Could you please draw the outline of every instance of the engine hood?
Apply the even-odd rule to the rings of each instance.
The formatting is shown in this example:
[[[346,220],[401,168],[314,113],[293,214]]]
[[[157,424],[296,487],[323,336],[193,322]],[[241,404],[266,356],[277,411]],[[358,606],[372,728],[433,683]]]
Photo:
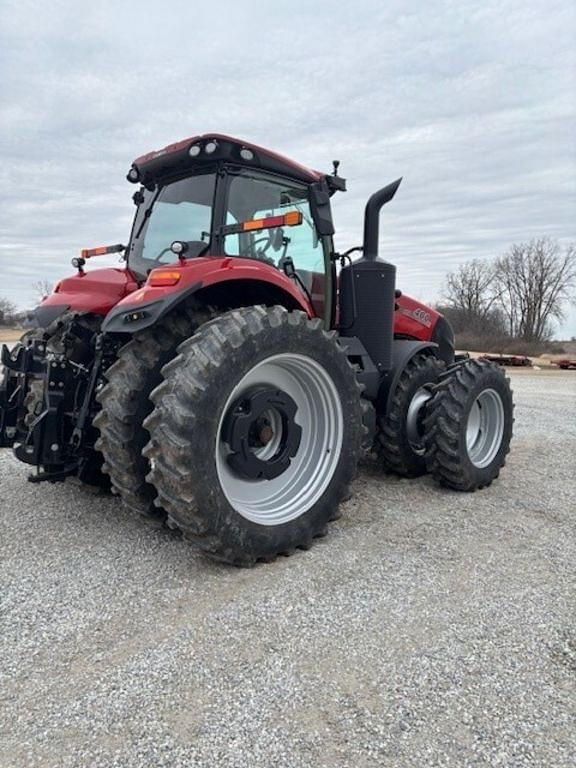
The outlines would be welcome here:
[[[106,315],[119,301],[138,287],[136,280],[130,271],[126,269],[110,268],[92,270],[65,278],[56,284],[53,292],[42,301],[35,311],[64,306],[74,312],[91,313],[102,315]]]

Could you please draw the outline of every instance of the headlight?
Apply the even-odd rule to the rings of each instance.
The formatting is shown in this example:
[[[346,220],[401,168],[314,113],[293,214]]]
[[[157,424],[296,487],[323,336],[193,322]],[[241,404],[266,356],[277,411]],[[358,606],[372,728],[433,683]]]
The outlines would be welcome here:
[[[186,252],[188,249],[188,243],[181,241],[174,241],[171,245],[171,251],[175,254],[179,256]]]

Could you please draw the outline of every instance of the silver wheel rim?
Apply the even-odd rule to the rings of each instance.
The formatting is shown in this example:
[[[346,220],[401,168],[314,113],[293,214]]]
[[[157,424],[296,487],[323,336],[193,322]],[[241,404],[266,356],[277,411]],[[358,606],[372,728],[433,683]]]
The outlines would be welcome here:
[[[216,439],[215,457],[218,476],[223,493],[233,508],[241,515],[252,522],[269,526],[278,525],[291,521],[308,511],[323,494],[333,476],[340,457],[343,439],[343,415],[341,401],[335,385],[328,373],[317,361],[303,355],[284,353],[267,358],[250,370],[233,389],[225,404],[220,419]],[[238,475],[226,461],[231,448],[221,437],[224,420],[232,403],[254,384],[265,384],[283,390],[293,399],[298,408],[295,420],[302,430],[299,448],[290,465],[281,475],[270,480],[251,480]],[[274,434],[269,444],[254,450],[259,459],[266,460],[275,452],[274,443],[279,437],[273,426]]]
[[[486,389],[479,394],[472,406],[468,416],[466,432],[466,445],[468,456],[472,464],[478,468],[484,468],[492,462],[499,451],[502,441],[504,429],[504,409],[501,397],[494,389]]]
[[[423,442],[423,436],[421,426],[421,420],[422,410],[425,405],[430,399],[432,395],[429,387],[423,386],[418,389],[410,402],[407,413],[406,420],[406,431],[408,440],[411,448],[417,455],[423,455],[425,450]]]

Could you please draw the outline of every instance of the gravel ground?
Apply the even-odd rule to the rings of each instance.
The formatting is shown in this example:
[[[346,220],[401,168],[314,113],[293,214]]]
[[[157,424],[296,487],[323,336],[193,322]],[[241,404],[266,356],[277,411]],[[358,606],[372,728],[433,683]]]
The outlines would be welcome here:
[[[342,518],[312,550],[246,571],[211,564],[172,534],[154,530],[125,513],[114,498],[91,496],[69,485],[37,486],[25,482],[27,471],[6,451],[0,452],[0,602],[0,766],[31,767],[285,766],[290,768],[394,766],[574,766],[576,762],[576,372],[512,372],[516,398],[516,435],[508,465],[496,485],[472,496],[438,490],[429,479],[404,481],[380,477],[374,465],[366,463]]]

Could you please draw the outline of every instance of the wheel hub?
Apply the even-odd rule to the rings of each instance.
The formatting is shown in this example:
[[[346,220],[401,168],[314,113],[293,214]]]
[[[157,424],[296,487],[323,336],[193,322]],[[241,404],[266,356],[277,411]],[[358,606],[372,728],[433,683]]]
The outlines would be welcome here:
[[[294,421],[298,408],[292,397],[280,389],[261,386],[255,386],[243,393],[232,405],[225,417],[222,432],[222,440],[229,445],[230,452],[227,457],[227,462],[238,476],[248,479],[273,479],[285,472],[299,448],[303,429]]]
[[[270,425],[266,424],[266,425],[262,427],[258,436],[260,441],[263,446],[268,444],[272,439],[274,435],[274,431]]]
[[[409,405],[406,418],[406,429],[408,440],[413,451],[418,455],[424,455],[424,450],[423,438],[424,430],[423,422],[426,412],[426,405],[433,395],[430,386],[426,385],[419,388],[414,395]]]
[[[484,390],[478,395],[469,412],[466,428],[466,446],[469,458],[472,464],[480,469],[489,465],[498,453],[502,442],[504,431],[504,408],[500,394],[491,388]]]
[[[267,526],[282,525],[299,517],[310,509],[321,496],[334,476],[342,452],[344,429],[344,418],[341,400],[337,387],[325,368],[311,357],[291,352],[285,352],[273,355],[255,364],[239,380],[223,406],[215,449],[216,463],[221,488],[228,501],[239,514],[257,524]],[[232,451],[230,444],[224,438],[224,425],[235,422],[234,409],[256,388],[281,392],[283,401],[287,395],[296,406],[295,418],[289,419],[287,426],[291,432],[296,417],[300,428],[299,445],[294,456],[289,456],[286,470],[271,479],[246,477],[232,468],[229,458]],[[263,421],[255,433],[258,443],[247,449],[263,462],[269,462],[280,451],[285,433],[281,414],[274,397],[261,412]],[[266,425],[273,433],[269,442],[258,438],[267,437]],[[241,464],[241,453],[237,460]]]

